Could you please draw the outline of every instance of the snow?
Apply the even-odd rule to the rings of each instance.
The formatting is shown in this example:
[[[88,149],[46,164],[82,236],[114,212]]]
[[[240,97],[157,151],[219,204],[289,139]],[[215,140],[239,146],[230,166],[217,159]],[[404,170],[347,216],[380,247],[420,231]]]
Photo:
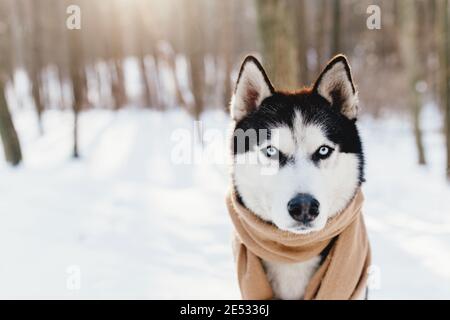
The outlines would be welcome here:
[[[375,122],[368,119],[361,126],[366,147],[366,153],[368,165],[367,182],[364,188],[366,199],[365,209],[366,221],[369,229],[374,258],[374,264],[378,266],[380,274],[380,288],[372,290],[372,298],[450,299],[450,214],[450,188],[445,179],[445,141],[440,129],[440,123],[433,108],[428,107],[424,115],[425,135],[425,143],[429,165],[422,168],[415,164],[417,158],[413,138],[407,119],[393,119]]]
[[[10,168],[0,157],[0,298],[98,298],[223,299],[240,298],[230,246],[232,227],[225,209],[224,198],[228,184],[228,168],[226,162],[228,117],[219,110],[206,112],[202,118],[203,131],[216,130],[204,144],[205,153],[220,154],[215,164],[197,160],[192,164],[175,164],[173,151],[178,133],[190,133],[193,155],[202,150],[195,137],[193,120],[184,112],[174,110],[163,113],[131,108],[118,112],[94,110],[82,113],[80,120],[80,160],[71,160],[72,115],[68,112],[51,110],[44,114],[44,136],[39,136],[34,113],[25,108],[15,111],[14,116],[23,147],[25,162],[18,168]],[[414,143],[407,119],[392,117],[376,121],[366,117],[360,123],[368,162],[367,179],[365,186],[365,215],[373,250],[372,286],[370,297],[374,299],[450,298],[450,188],[444,178],[444,141],[434,112],[423,114],[427,121],[425,140],[430,165],[423,168],[416,166]]]

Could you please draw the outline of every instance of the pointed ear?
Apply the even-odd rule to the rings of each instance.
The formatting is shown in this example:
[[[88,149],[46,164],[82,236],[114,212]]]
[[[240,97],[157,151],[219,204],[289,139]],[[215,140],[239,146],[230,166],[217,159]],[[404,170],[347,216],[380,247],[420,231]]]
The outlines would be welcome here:
[[[258,108],[263,100],[274,93],[274,89],[263,68],[257,59],[252,56],[247,56],[241,66],[234,94],[232,98],[230,108],[231,116],[235,121],[239,121],[248,114]]]
[[[329,101],[332,106],[336,108],[345,116],[350,119],[356,119],[358,112],[358,96],[352,78],[351,70],[345,55],[338,55],[331,60],[322,72],[314,85],[313,90]]]

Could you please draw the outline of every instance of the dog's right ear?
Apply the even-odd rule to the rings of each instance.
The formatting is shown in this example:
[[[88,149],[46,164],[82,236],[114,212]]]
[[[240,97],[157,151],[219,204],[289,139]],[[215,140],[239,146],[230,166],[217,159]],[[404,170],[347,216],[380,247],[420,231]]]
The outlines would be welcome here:
[[[258,108],[263,100],[274,93],[274,89],[262,66],[256,58],[252,56],[247,56],[241,66],[234,94],[232,98],[230,108],[231,116],[235,121],[239,121],[248,114]]]
[[[331,60],[322,72],[314,85],[313,90],[326,99],[331,105],[339,110],[341,114],[350,119],[356,119],[358,112],[358,95],[352,78],[351,69],[346,57],[343,55],[337,55]]]

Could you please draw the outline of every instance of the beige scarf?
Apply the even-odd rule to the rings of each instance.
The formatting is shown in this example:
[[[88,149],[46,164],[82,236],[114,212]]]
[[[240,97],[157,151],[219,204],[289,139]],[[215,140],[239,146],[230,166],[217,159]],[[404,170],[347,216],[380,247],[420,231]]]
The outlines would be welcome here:
[[[244,207],[237,201],[235,191],[230,192],[227,198],[227,207],[236,230],[237,236],[234,242],[234,251],[237,263],[238,280],[243,299],[273,299],[273,292],[260,259],[276,262],[293,263],[305,261],[317,256],[334,240],[329,252],[321,265],[312,277],[305,291],[304,299],[331,299],[336,300],[361,298],[366,285],[367,275],[367,269],[370,264],[370,248],[361,209],[364,198],[362,193],[360,189],[347,207],[342,212],[330,219],[322,230],[303,235],[283,231],[257,217],[256,215]]]

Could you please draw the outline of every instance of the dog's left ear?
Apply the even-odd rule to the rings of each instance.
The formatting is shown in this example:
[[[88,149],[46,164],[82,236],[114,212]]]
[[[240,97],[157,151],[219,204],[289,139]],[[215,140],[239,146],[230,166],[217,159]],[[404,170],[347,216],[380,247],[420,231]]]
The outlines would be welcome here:
[[[345,55],[336,55],[328,64],[322,72],[314,84],[313,91],[319,94],[327,100],[333,107],[338,109],[343,115],[350,119],[356,119],[358,112],[358,96],[352,78],[351,69]]]

